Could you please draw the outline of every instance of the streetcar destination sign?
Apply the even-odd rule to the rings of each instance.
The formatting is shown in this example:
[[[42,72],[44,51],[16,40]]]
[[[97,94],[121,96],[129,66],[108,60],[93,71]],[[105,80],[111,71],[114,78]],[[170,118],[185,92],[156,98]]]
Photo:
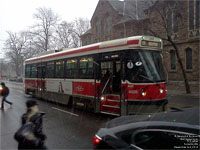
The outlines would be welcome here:
[[[146,46],[157,47],[161,47],[161,43],[160,42],[148,41],[144,41],[144,39],[141,43],[142,46]]]

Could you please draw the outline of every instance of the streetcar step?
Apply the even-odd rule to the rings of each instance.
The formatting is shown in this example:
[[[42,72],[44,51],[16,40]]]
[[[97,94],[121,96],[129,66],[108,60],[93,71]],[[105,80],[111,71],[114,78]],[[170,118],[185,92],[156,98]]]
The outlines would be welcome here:
[[[119,114],[120,112],[120,108],[121,107],[117,106],[108,105],[105,104],[101,106],[101,111],[112,113],[116,113]]]
[[[120,99],[120,95],[110,94],[106,95],[104,95],[107,99],[111,99],[118,100]]]
[[[117,102],[121,102],[120,101],[119,99],[107,99],[107,101]]]
[[[101,103],[104,105],[109,105],[120,106],[120,101],[116,100],[112,100],[108,99],[103,102]]]
[[[120,107],[119,106],[109,105],[104,104],[103,106],[102,104],[102,107],[106,107],[117,108],[119,109]]]
[[[105,114],[117,116],[121,116],[120,115],[115,113],[102,111],[99,113]]]

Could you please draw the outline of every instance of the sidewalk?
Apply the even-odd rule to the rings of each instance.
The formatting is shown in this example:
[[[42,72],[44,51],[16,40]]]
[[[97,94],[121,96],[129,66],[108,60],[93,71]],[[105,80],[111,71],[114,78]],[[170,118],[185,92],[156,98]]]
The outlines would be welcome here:
[[[181,81],[170,81],[167,85],[167,98],[169,102],[168,104],[168,108],[173,107],[181,108],[188,107],[200,107],[199,93],[199,83],[197,82],[191,82],[190,85],[191,89],[191,93],[189,94],[186,93],[184,83]]]

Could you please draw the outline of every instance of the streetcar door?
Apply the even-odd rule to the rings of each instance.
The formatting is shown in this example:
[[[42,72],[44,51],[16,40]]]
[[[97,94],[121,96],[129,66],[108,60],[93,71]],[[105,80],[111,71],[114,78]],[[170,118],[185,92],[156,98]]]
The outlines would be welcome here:
[[[44,81],[45,77],[45,70],[46,72],[45,67],[44,65],[39,65],[37,68],[37,86],[39,93],[45,90],[45,79]]]
[[[121,88],[121,61],[114,61],[113,64],[113,71],[112,82],[113,80],[112,85],[112,93],[116,94],[120,94]]]
[[[116,59],[111,59],[108,61],[102,61],[101,64],[101,84],[100,82],[101,88],[101,113],[111,114],[113,115],[117,115],[117,116],[121,115],[121,75],[121,64],[120,60]]]
[[[109,61],[101,62],[101,94],[103,95],[112,94],[116,94],[120,95],[121,87],[121,62],[116,60],[117,61]]]

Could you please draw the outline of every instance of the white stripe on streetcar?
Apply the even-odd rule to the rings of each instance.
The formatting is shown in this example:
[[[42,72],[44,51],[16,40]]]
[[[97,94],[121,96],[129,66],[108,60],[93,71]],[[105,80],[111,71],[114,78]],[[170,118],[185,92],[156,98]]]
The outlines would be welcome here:
[[[78,117],[79,115],[73,113],[63,110],[56,108],[57,107],[52,107],[52,109],[54,109],[68,114],[73,115]]]

